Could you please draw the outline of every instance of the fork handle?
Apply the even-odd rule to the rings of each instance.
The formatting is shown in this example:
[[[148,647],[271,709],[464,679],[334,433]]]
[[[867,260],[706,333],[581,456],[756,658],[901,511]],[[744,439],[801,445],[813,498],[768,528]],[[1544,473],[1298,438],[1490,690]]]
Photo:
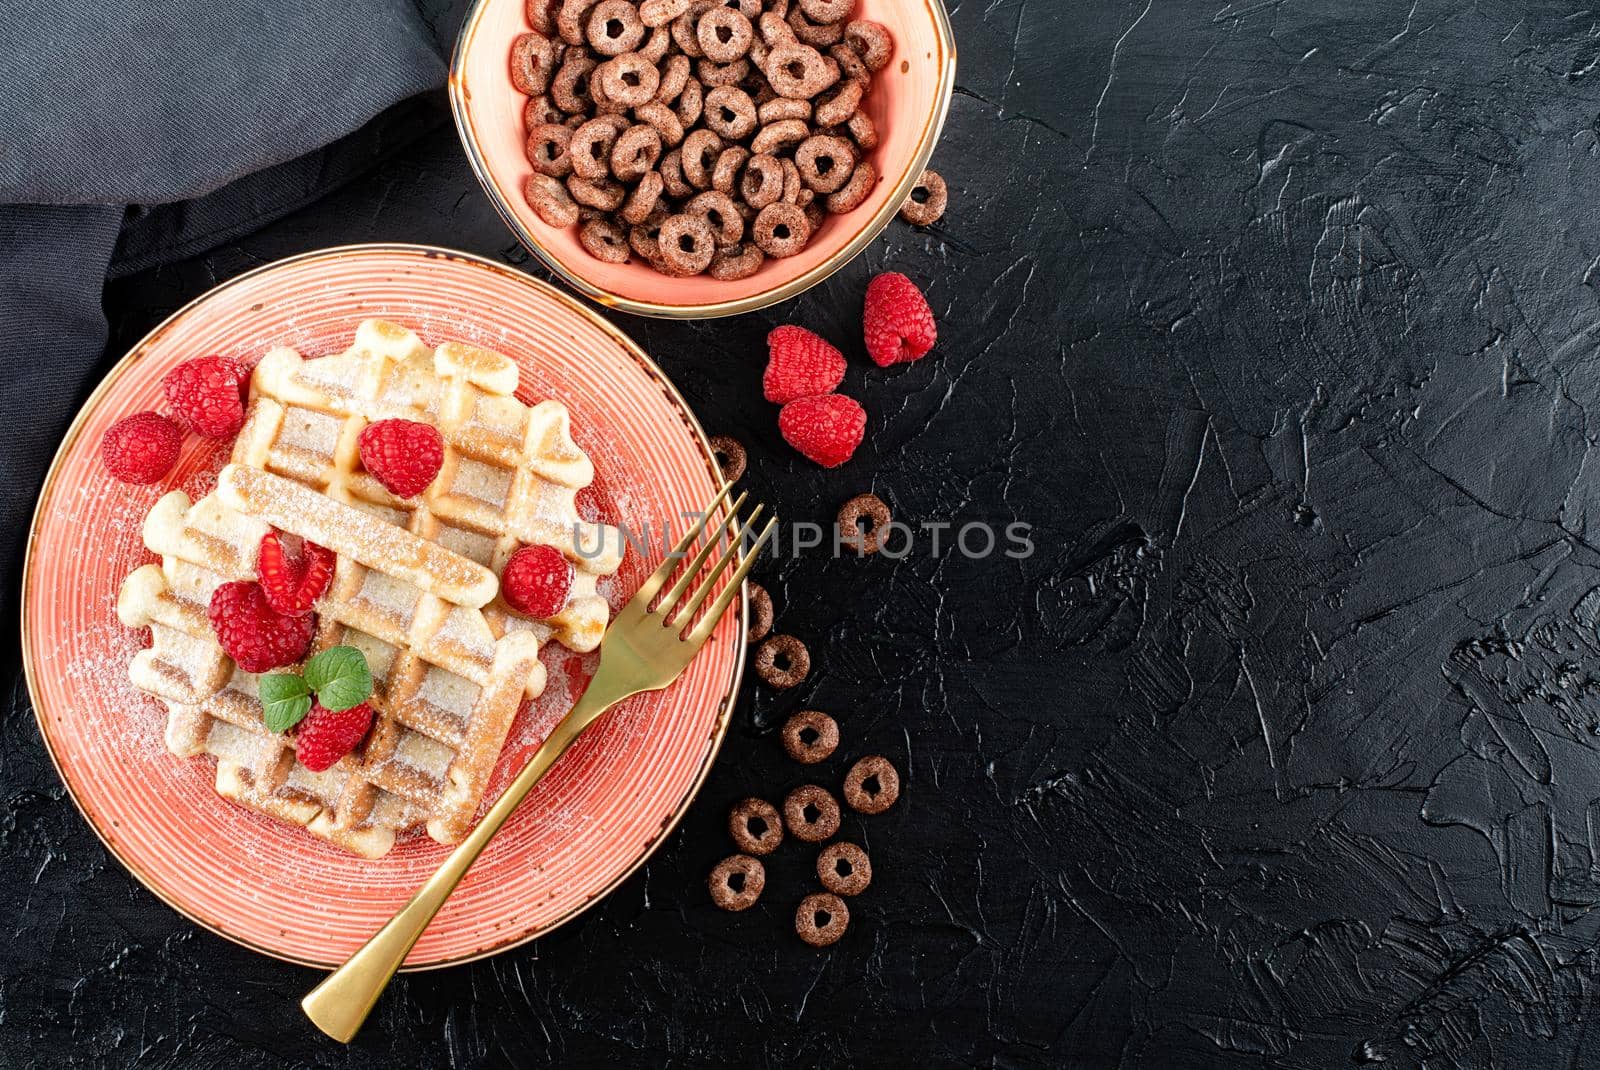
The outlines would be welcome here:
[[[493,836],[582,731],[616,699],[602,700],[591,688],[557,726],[482,819],[398,913],[344,963],[302,999],[302,1010],[321,1031],[341,1042],[351,1041],[416,942]]]

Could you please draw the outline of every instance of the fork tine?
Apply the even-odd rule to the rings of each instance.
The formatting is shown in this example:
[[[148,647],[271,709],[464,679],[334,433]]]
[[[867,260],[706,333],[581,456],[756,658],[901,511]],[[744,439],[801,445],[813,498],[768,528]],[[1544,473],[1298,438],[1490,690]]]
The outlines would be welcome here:
[[[699,645],[707,639],[732,600],[738,593],[745,578],[771,536],[777,522],[777,518],[774,514],[751,549],[743,558],[738,568],[702,620],[691,632],[687,638],[688,643]]]
[[[707,598],[720,575],[726,570],[729,563],[739,552],[740,547],[753,530],[757,517],[752,516],[681,611],[673,615],[668,627],[674,630],[684,627]],[[763,532],[763,542],[777,520],[775,514]],[[753,552],[748,557],[755,556]]]
[[[669,615],[670,611],[695,580],[706,560],[717,547],[718,542],[724,537],[731,525],[737,526],[739,519],[738,512],[749,495],[743,492],[730,506],[727,514],[714,530],[707,535],[701,548],[691,560],[679,579],[668,591],[654,611],[664,619]],[[759,504],[756,511],[761,512]]]
[[[704,529],[714,511],[725,499],[733,487],[731,482],[725,482],[718,493],[701,514],[700,520],[691,528],[667,556],[658,568],[641,586],[634,596],[633,602],[646,609],[676,568],[689,548]]]

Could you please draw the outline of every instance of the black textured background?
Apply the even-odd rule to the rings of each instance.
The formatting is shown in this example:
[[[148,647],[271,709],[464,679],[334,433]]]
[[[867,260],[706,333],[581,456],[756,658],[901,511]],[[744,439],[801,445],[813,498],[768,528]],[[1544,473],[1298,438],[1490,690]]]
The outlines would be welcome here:
[[[955,194],[948,218],[927,234],[897,224],[862,259],[810,294],[762,314],[700,325],[618,319],[676,378],[708,427],[750,444],[753,489],[794,519],[827,521],[843,498],[873,488],[904,518],[1032,522],[1039,551],[1032,559],[795,560],[766,568],[784,628],[808,640],[818,667],[805,687],[779,699],[748,689],[719,764],[684,824],[642,872],[582,919],[534,945],[470,967],[401,979],[348,1050],[315,1036],[295,1006],[314,973],[264,960],[197,929],[140,889],[107,855],[62,792],[17,682],[0,739],[0,1064],[219,1067],[655,1063],[1213,1067],[1559,1067],[1600,1065],[1594,1019],[1600,892],[1600,531],[1596,480],[1600,312],[1600,21],[1578,3],[969,0],[951,5],[962,55],[958,94],[936,162]],[[846,823],[871,851],[877,876],[841,945],[818,954],[788,931],[810,857],[786,846],[759,909],[731,918],[708,906],[702,876],[726,850],[722,814],[752,788],[774,794],[806,778],[780,755],[771,726],[802,704],[835,712],[851,755],[882,750],[908,774],[904,802],[884,817]],[[108,301],[116,353],[179,304],[239,271],[317,246],[382,238],[450,244],[525,265],[443,128],[360,183],[220,253],[116,284]],[[844,346],[871,437],[849,467],[824,474],[785,448],[759,391],[764,333],[777,322],[806,323]],[[864,281],[886,267],[923,281],[942,324],[939,351],[920,364],[884,373],[865,362],[857,324]]]

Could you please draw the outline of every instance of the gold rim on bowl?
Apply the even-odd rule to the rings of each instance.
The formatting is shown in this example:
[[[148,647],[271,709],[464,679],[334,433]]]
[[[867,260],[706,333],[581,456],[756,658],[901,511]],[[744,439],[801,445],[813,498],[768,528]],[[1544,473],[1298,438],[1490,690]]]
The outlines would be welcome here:
[[[659,366],[633,340],[587,306],[541,280],[477,255],[441,247],[406,243],[365,243],[322,249],[281,259],[235,276],[186,303],[150,331],[115,364],[81,406],[53,458],[43,482],[30,525],[23,569],[19,613],[24,674],[41,740],[72,801],[109,853],[147,890],[191,922],[238,945],[277,960],[319,969],[335,968],[340,960],[315,960],[284,954],[229,932],[223,922],[201,916],[173,900],[154,879],[124,858],[81,800],[54,750],[35,688],[26,608],[33,577],[33,552],[44,503],[51,493],[63,458],[78,438],[93,407],[154,342],[203,302],[260,275],[294,264],[378,253],[400,253],[428,259],[447,259],[502,275],[518,283],[532,287],[574,311],[612,337],[655,383],[679,412],[698,445],[715,485],[723,480],[709,438],[687,402]],[[403,965],[402,972],[421,972],[474,962],[519,947],[560,927],[605,898],[648,861],[680,823],[706,779],[724,741],[743,674],[745,658],[738,657],[727,690],[719,702],[711,744],[694,778],[658,833],[625,869],[592,895],[544,927],[486,948],[434,962]],[[743,651],[749,622],[748,587],[740,594],[736,650]]]
[[[492,178],[467,109],[465,59],[490,4],[506,0],[475,0],[456,39],[448,82],[448,95],[457,131],[469,163],[497,212],[525,248],[572,288],[600,304],[642,316],[686,320],[719,318],[758,310],[792,298],[823,281],[859,255],[885,229],[912,192],[928,164],[942,132],[951,104],[955,83],[957,53],[953,31],[943,0],[922,0],[934,24],[942,54],[933,110],[924,126],[909,168],[901,175],[890,197],[866,224],[831,257],[786,284],[743,298],[700,305],[668,305],[626,298],[592,284],[563,265],[518,218],[507,197]]]

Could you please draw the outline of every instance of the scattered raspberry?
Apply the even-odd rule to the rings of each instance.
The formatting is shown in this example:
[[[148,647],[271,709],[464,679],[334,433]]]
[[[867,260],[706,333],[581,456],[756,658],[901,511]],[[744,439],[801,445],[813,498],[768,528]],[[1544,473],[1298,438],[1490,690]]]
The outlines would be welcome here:
[[[443,462],[443,440],[438,430],[429,425],[401,419],[384,419],[368,425],[360,434],[358,442],[362,465],[387,489],[400,498],[410,498],[424,491],[438,474]]]
[[[769,402],[784,404],[802,397],[820,396],[832,392],[842,381],[846,367],[845,359],[838,349],[814,333],[802,327],[787,325],[774,329],[768,336],[769,360],[763,379],[764,395]]]
[[[135,414],[117,422],[106,432],[101,444],[101,457],[107,468],[116,479],[129,484],[150,484],[160,480],[168,474],[177,460],[182,440],[182,430],[169,419],[151,410]]]
[[[253,582],[236,581],[220,585],[213,594],[208,609],[208,618],[223,650],[246,672],[259,673],[298,662],[305,656],[313,636],[316,618],[312,615],[294,616],[279,613],[270,605],[261,585]]]
[[[209,355],[182,362],[163,377],[163,387],[168,401],[178,418],[197,434],[207,438],[228,439],[237,434],[244,422],[244,397],[250,374],[237,362],[219,355]]]
[[[537,619],[546,619],[556,616],[567,603],[573,580],[573,566],[556,548],[545,545],[530,545],[518,549],[507,562],[501,577],[501,589],[507,603],[518,612]]]
[[[374,713],[368,704],[363,703],[341,711],[330,711],[315,701],[309,712],[300,724],[295,737],[295,747],[299,761],[312,772],[325,771],[356,748],[370,730]]]
[[[863,324],[866,347],[872,360],[880,366],[913,361],[925,356],[936,344],[937,332],[933,314],[923,294],[912,281],[903,274],[890,272],[878,275],[869,284],[866,295]]]
[[[863,438],[866,420],[865,410],[853,399],[837,393],[822,396],[797,399],[783,406],[779,416],[779,429],[786,441],[809,459],[827,468],[835,467],[850,459]]]
[[[262,538],[258,551],[257,574],[267,601],[277,613],[293,616],[308,614],[314,603],[325,591],[331,579],[336,558],[334,552],[307,540],[302,542],[302,551],[298,558],[288,557],[278,532],[272,531]]]

